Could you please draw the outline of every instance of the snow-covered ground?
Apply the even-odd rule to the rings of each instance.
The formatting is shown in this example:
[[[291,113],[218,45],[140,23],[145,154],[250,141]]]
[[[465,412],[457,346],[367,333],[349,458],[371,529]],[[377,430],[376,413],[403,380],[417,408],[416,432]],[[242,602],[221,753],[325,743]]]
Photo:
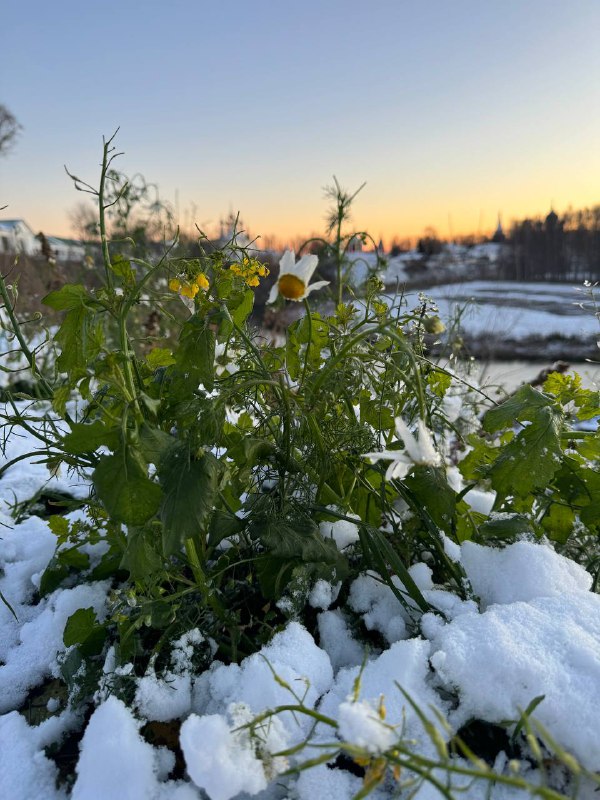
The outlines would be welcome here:
[[[532,337],[548,338],[552,336],[573,337],[588,342],[594,342],[600,338],[600,325],[579,287],[558,283],[520,283],[496,281],[470,281],[432,287],[425,293],[437,303],[441,319],[450,320],[455,318],[458,311],[464,309],[460,317],[461,329],[473,337],[485,337],[489,339],[522,339]]]
[[[361,789],[361,778],[337,764],[321,764],[296,776],[281,774],[344,740],[376,756],[399,742],[424,758],[437,758],[436,745],[401,689],[436,723],[440,738],[446,741],[473,719],[498,724],[517,719],[534,698],[543,697],[533,714],[558,744],[589,771],[600,771],[600,597],[591,590],[592,578],[583,568],[555,553],[549,544],[521,541],[500,550],[467,542],[460,547],[446,541],[448,556],[462,563],[473,593],[467,601],[434,584],[427,564],[414,565],[410,572],[433,611],[407,613],[390,589],[366,573],[352,584],[347,608],[361,617],[367,629],[379,631],[386,646],[368,653],[353,631],[345,608],[329,608],[336,593],[317,586],[311,600],[318,611],[318,636],[314,637],[299,622],[291,621],[267,646],[238,665],[213,662],[208,670],[197,674],[191,666],[194,647],[207,644],[195,629],[173,644],[169,669],[157,675],[151,666],[144,677],[133,678],[133,668],[117,668],[135,682],[134,700],[129,706],[109,691],[115,672],[114,651],[107,652],[104,667],[106,682],[87,721],[63,699],[49,699],[47,720],[30,726],[23,711],[30,691],[60,674],[64,623],[76,609],[92,607],[101,620],[107,612],[109,582],[101,581],[59,589],[41,599],[37,595],[41,575],[56,549],[56,539],[45,521],[33,516],[16,523],[9,513],[12,502],[29,498],[45,485],[83,496],[88,486],[67,475],[50,479],[44,466],[21,461],[0,478],[0,589],[17,616],[0,602],[0,797],[10,800],[174,800],[220,800],[251,795],[270,800],[349,800]],[[276,753],[300,744],[311,730],[312,719],[288,711],[255,728],[253,737],[245,727],[259,712],[295,702],[292,691],[303,698],[304,706],[337,721],[337,731],[320,722],[312,733],[312,745],[285,757]],[[149,721],[180,723],[179,742],[186,766],[185,778],[172,778],[175,753],[144,740],[140,726]],[[80,752],[71,788],[57,784],[58,768],[46,749],[78,729],[81,733]],[[516,800],[525,796],[520,790],[500,785],[487,786],[458,777],[467,799]],[[509,763],[510,754],[501,751],[494,760],[498,775],[521,775],[536,783],[542,776],[533,762]],[[444,796],[429,784],[396,795],[397,785],[392,777],[372,796],[437,800]],[[493,498],[480,491],[465,496],[479,512],[490,507]],[[6,458],[27,452],[33,444],[28,434],[19,435]],[[583,785],[579,798],[594,798],[592,786]],[[346,522],[344,544],[352,533]]]

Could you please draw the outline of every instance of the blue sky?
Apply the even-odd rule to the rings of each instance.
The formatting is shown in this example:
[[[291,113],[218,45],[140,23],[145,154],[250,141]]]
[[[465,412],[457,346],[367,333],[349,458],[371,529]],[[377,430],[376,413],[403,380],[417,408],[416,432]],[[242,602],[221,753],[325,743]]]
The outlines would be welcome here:
[[[173,202],[177,191],[182,224],[195,207],[197,223],[209,227],[230,210],[240,211],[252,232],[288,237],[321,229],[325,204],[322,190],[334,173],[349,189],[368,182],[356,203],[355,221],[376,235],[415,235],[431,224],[443,235],[493,228],[499,210],[507,222],[513,217],[544,212],[552,201],[558,210],[600,202],[600,4],[592,0],[569,2],[494,0],[355,1],[257,2],[118,2],[36,2],[7,4],[2,13],[0,97],[25,127],[14,152],[0,160],[0,205],[9,204],[3,215],[25,217],[34,228],[57,234],[70,233],[68,213],[82,197],[72,190],[62,165],[93,183],[97,179],[101,137],[119,127],[120,168],[158,183],[164,198]]]

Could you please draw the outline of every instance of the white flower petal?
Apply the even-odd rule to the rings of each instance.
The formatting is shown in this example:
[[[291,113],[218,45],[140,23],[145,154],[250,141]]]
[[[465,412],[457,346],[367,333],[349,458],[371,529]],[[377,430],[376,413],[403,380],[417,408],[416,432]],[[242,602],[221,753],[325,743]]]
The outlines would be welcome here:
[[[307,287],[305,294],[306,295],[310,294],[311,292],[319,289],[325,286],[329,285],[330,281],[318,281],[314,283]]]
[[[307,254],[302,257],[294,266],[293,270],[289,270],[295,275],[307,286],[318,264],[318,256]]]
[[[273,303],[277,299],[278,291],[278,282],[275,282],[271,288],[269,296],[267,300],[267,304]]]
[[[287,273],[295,274],[295,257],[294,252],[290,250],[286,250],[283,255],[279,262],[280,268],[280,275]]]
[[[404,443],[405,448],[412,460],[416,463],[418,463],[420,456],[420,449],[415,438],[404,421],[401,417],[397,417],[395,421],[396,429],[399,438],[401,438]]]
[[[441,466],[441,459],[440,455],[436,450],[431,435],[424,422],[420,419],[418,422],[419,438],[419,444],[420,458],[418,463],[426,465],[437,466]]]

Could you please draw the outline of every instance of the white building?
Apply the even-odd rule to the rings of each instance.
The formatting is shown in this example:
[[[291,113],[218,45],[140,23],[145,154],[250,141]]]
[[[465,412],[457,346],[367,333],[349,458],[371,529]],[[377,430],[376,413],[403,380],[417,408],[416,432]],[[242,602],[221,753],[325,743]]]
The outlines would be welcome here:
[[[39,254],[40,250],[40,244],[32,230],[29,227],[23,219],[14,219],[10,220],[0,220],[0,253],[34,255]]]
[[[16,255],[21,254],[32,256],[49,255],[46,251],[42,251],[43,238],[40,234],[36,235],[23,219],[13,219],[11,220],[0,220],[0,254],[7,254]],[[52,258],[59,262],[72,261],[82,261],[85,256],[85,246],[79,241],[51,236],[46,236],[45,239],[50,249]]]
[[[55,257],[58,262],[71,261],[82,261],[85,256],[85,247],[82,243],[75,240],[66,239],[52,236],[47,236],[46,238]]]

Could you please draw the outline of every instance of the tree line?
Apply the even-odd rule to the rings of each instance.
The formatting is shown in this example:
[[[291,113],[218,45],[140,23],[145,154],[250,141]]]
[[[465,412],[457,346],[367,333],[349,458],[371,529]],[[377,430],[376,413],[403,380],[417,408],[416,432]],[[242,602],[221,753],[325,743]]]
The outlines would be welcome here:
[[[513,223],[506,240],[506,244],[499,264],[500,278],[511,280],[562,280],[593,281],[600,280],[600,206],[575,211],[571,209],[560,215],[552,210],[545,218],[527,219]]]

